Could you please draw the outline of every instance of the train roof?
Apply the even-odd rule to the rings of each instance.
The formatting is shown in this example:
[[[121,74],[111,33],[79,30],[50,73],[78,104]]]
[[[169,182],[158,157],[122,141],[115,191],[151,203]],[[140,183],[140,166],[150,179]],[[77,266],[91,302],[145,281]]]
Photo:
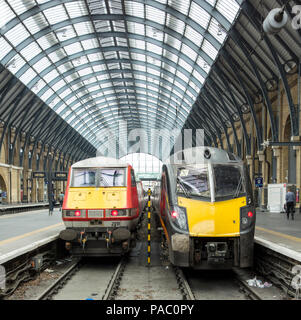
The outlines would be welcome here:
[[[242,161],[241,159],[232,153],[221,149],[203,146],[205,147],[200,147],[190,148],[177,152],[166,160],[166,163],[175,165],[177,164],[181,165],[186,164],[196,165],[206,163],[241,163]]]
[[[89,158],[75,163],[71,166],[72,168],[97,167],[114,167],[119,168],[127,167],[129,164],[125,162],[118,159],[106,157],[104,157],[98,156],[100,157]]]

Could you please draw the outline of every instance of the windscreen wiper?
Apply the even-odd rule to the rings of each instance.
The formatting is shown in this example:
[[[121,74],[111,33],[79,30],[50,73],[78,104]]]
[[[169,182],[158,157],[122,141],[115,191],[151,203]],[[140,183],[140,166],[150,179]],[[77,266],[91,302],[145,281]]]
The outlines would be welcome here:
[[[180,178],[177,178],[177,183],[179,183],[181,187],[184,192],[186,197],[189,198],[190,198],[190,196],[182,181],[181,182]]]
[[[233,197],[233,199],[237,198],[241,189],[243,179],[241,175],[238,186]]]

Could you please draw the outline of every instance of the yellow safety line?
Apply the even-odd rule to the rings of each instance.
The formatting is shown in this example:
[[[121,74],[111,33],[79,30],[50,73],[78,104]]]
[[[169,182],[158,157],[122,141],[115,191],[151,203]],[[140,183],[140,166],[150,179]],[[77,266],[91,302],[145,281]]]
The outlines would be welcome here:
[[[4,240],[0,241],[0,245],[2,245],[8,243],[25,238],[32,235],[40,233],[44,231],[46,231],[57,227],[63,225],[63,223],[57,223],[59,224],[52,225],[47,227],[32,231],[33,232],[26,233],[22,235],[11,238]]]
[[[301,242],[301,238],[299,238],[292,236],[288,235],[278,232],[267,229],[260,227],[257,226],[256,229],[275,235],[279,236],[280,237],[284,238],[297,242]]]

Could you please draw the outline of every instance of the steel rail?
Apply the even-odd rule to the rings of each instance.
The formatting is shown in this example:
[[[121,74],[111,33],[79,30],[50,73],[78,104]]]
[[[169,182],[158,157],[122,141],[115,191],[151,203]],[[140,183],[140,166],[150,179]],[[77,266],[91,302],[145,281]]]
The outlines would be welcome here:
[[[59,291],[57,290],[63,287],[62,286],[66,281],[70,279],[73,274],[77,269],[79,265],[80,260],[77,260],[51,285],[41,294],[36,298],[33,300],[49,300],[54,293],[55,295],[55,291]]]

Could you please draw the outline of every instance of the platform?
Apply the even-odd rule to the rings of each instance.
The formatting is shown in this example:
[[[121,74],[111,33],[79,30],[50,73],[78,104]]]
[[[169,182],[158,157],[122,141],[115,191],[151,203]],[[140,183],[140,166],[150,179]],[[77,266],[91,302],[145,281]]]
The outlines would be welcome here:
[[[47,202],[41,202],[39,203],[26,203],[6,204],[0,204],[0,216],[6,214],[22,212],[27,211],[42,209],[43,208],[48,207],[49,203]]]
[[[301,214],[295,214],[295,220],[287,220],[287,217],[285,213],[278,213],[262,212],[257,210],[257,216],[255,238],[256,243],[257,243],[291,258],[301,262]]]
[[[57,238],[60,231],[65,228],[61,218],[61,212],[56,208],[51,216],[48,215],[49,210],[39,210],[27,212],[17,213],[13,215],[8,215],[0,216],[0,264],[6,263],[5,262],[50,242]]]

